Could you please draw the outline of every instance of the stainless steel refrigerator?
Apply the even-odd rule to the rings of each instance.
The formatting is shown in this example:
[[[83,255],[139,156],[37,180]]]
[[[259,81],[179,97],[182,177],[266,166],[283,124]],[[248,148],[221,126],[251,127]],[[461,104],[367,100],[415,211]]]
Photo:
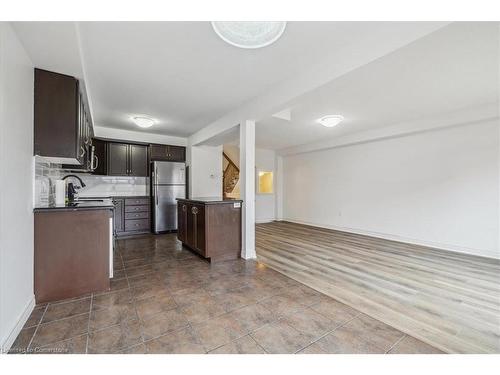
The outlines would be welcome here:
[[[184,163],[156,161],[152,163],[151,174],[151,183],[153,203],[153,229],[155,233],[167,232],[168,231],[177,230],[177,203],[176,198],[186,198],[186,168]]]

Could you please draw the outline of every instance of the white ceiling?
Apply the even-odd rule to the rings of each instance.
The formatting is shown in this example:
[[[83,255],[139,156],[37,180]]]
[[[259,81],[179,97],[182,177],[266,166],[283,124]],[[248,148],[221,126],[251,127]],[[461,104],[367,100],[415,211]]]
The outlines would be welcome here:
[[[267,92],[278,83],[291,79],[300,72],[313,69],[319,62],[335,64],[345,50],[351,54],[354,46],[360,51],[402,33],[425,35],[440,26],[436,23],[398,22],[289,22],[282,38],[269,47],[255,50],[239,49],[225,43],[214,33],[209,22],[82,22],[78,23],[32,22],[12,23],[36,66],[84,78],[91,101],[93,120],[98,126],[182,136],[188,136],[230,111]],[[130,117],[138,114],[150,116],[158,120],[158,125],[142,131],[131,122]],[[275,148],[284,146],[278,143],[269,145]]]
[[[430,116],[498,102],[499,78],[499,23],[453,23],[396,51],[330,82],[322,87],[300,97],[282,108],[291,108],[292,122],[271,117],[263,119],[257,123],[256,143],[261,148],[280,149],[313,142],[418,119]],[[314,121],[326,114],[342,114],[346,120],[335,128],[325,128]]]

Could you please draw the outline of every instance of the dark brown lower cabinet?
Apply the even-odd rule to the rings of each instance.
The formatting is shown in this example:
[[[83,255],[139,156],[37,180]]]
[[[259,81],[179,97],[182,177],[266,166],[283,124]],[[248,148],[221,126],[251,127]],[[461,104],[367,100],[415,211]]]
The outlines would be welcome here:
[[[110,287],[109,275],[110,267],[110,235],[110,220],[113,211],[109,209],[81,210],[65,210],[49,209],[34,213],[34,285],[36,302],[41,303],[76,297],[89,293],[107,291]]]
[[[114,228],[115,234],[116,234],[124,232],[124,199],[116,198],[118,199],[113,199],[113,203],[115,207],[114,214]]]
[[[187,242],[186,232],[187,226],[187,205],[185,204],[178,203],[177,205],[178,217],[178,225],[177,236],[180,241],[184,243]]]
[[[115,235],[119,237],[126,236],[130,236],[147,233],[151,232],[150,208],[150,197],[146,196],[137,196],[133,197],[114,197],[113,200],[115,208],[114,225]]]
[[[240,257],[241,249],[241,207],[242,201],[236,200],[223,200],[219,201],[209,200],[204,201],[200,200],[178,199],[178,238],[182,243],[196,252],[200,255],[213,261],[236,259]]]
[[[205,209],[204,205],[200,204],[193,204],[188,207],[187,222],[187,242],[192,249],[198,252],[201,256],[207,257],[206,253],[205,232]]]

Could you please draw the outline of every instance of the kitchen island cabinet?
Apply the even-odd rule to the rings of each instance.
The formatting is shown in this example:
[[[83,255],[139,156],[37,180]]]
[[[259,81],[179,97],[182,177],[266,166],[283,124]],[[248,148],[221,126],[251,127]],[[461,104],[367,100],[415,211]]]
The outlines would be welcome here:
[[[224,200],[216,198],[194,198],[192,199],[177,199],[178,203],[178,239],[185,245],[203,257],[213,261],[236,259],[240,257],[241,249],[241,212],[242,200]]]
[[[112,205],[91,206],[87,204],[80,207],[60,207],[35,209],[34,216],[34,283],[36,303],[42,303],[76,297],[90,293],[109,291],[110,283],[112,255],[112,223],[113,209]]]

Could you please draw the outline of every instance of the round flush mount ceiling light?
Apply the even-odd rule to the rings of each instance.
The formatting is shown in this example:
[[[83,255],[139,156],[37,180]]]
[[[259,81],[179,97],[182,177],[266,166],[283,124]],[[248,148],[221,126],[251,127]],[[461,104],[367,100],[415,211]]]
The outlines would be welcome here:
[[[133,122],[138,126],[142,128],[148,128],[155,124],[154,123],[156,121],[151,118],[143,116],[137,116],[132,118]]]
[[[317,120],[317,122],[326,127],[333,127],[341,123],[344,119],[344,117],[340,115],[327,115]]]
[[[226,42],[232,45],[240,48],[251,49],[261,48],[270,45],[280,38],[284,31],[287,23],[283,21],[269,21],[265,22],[249,21],[213,21],[212,26],[217,35]]]

